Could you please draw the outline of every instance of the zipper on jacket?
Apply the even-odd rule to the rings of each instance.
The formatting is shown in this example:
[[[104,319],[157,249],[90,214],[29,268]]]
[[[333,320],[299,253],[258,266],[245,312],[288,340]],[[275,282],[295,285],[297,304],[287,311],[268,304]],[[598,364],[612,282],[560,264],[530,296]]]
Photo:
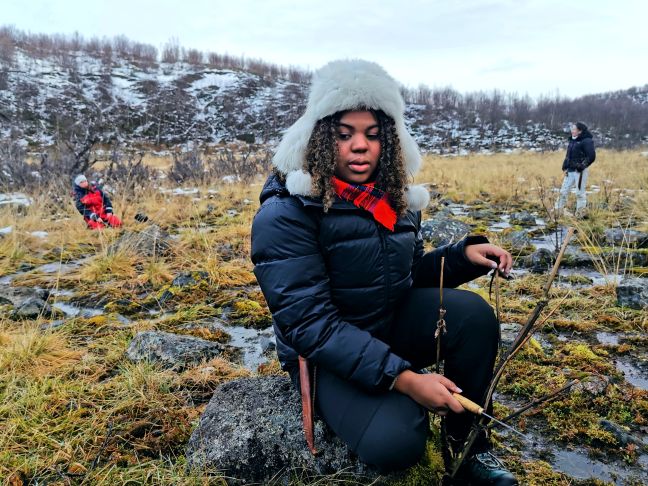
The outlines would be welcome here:
[[[383,264],[385,268],[385,300],[384,307],[386,311],[390,311],[391,309],[390,299],[391,291],[390,270],[389,263],[389,258],[387,248],[387,239],[384,231],[380,224],[376,221],[376,227],[379,234],[383,256]]]

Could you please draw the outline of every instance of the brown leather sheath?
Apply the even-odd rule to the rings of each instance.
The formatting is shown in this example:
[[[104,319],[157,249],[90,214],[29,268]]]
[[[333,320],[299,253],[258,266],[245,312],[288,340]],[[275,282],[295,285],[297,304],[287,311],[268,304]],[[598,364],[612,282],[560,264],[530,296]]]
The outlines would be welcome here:
[[[299,371],[302,406],[302,414],[304,433],[308,447],[312,454],[316,456],[317,452],[314,442],[314,422],[312,396],[309,366],[307,360],[299,355],[298,361],[299,363]]]

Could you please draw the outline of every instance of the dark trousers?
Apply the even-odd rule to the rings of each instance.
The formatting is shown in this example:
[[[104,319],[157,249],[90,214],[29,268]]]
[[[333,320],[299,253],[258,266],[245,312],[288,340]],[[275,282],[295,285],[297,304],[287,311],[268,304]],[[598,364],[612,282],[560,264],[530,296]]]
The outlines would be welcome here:
[[[423,453],[429,430],[427,410],[407,396],[395,391],[372,394],[318,366],[316,381],[316,408],[320,416],[327,424],[364,462],[384,471],[403,469],[416,463]],[[441,339],[442,356],[445,361],[445,376],[454,381],[463,391],[463,395],[482,405],[496,357],[499,330],[492,308],[477,294],[462,290],[444,289],[444,306],[447,311],[446,317],[447,332]],[[391,346],[393,352],[411,362],[415,370],[433,365],[436,360],[436,345],[434,337],[439,307],[439,290],[434,288],[412,288],[402,305],[390,331],[381,338]],[[469,432],[473,418],[471,413],[456,414],[449,412],[446,423],[448,435],[462,441]]]

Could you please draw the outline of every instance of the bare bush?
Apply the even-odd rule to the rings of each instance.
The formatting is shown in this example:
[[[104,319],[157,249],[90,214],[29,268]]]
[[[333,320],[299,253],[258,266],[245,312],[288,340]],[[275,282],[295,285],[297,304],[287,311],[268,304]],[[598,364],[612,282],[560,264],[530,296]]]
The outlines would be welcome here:
[[[258,176],[267,174],[270,170],[271,164],[271,155],[265,148],[250,144],[236,151],[225,147],[213,155],[206,157],[197,151],[193,151],[180,155],[174,155],[174,161],[166,176],[176,184],[205,184],[222,181],[224,179],[233,181],[250,182]]]
[[[271,154],[265,147],[250,144],[236,151],[226,148],[220,151],[214,156],[210,157],[208,161],[209,166],[208,169],[209,174],[212,179],[221,180],[225,177],[233,177],[235,181],[250,182],[258,176],[267,174],[270,170],[271,166]]]
[[[169,63],[175,63],[179,61],[181,57],[181,48],[179,42],[177,38],[172,38],[164,45],[162,52],[162,62]]]
[[[17,190],[40,181],[38,177],[30,166],[26,161],[27,157],[23,147],[13,140],[5,140],[0,143],[0,191],[6,191]]]
[[[148,186],[155,176],[153,169],[143,163],[143,152],[136,154],[131,154],[125,155],[116,145],[111,152],[109,165],[103,172],[103,176],[106,180],[110,181],[112,186],[118,186],[122,195],[129,196],[136,195],[139,189]]]
[[[167,174],[169,179],[177,184],[184,184],[188,183],[199,184],[204,184],[209,182],[210,178],[209,170],[205,160],[196,150],[179,155],[174,153],[174,160],[172,165]]]
[[[185,54],[184,61],[190,64],[195,65],[199,65],[203,63],[204,57],[202,51],[195,49],[188,49]]]
[[[14,63],[15,48],[15,29],[11,27],[0,27],[0,62],[1,62],[10,66]]]

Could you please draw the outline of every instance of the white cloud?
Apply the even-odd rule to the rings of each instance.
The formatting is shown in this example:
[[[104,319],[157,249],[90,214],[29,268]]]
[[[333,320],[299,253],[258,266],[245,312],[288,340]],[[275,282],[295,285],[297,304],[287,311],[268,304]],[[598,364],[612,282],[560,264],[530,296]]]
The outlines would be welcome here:
[[[648,61],[645,48],[648,43],[648,31],[643,24],[648,16],[648,3],[641,0],[566,3],[555,0],[430,1],[416,0],[387,1],[347,0],[310,1],[188,0],[181,2],[165,0],[104,0],[86,1],[4,0],[2,22],[31,32],[68,33],[78,31],[86,37],[120,35],[161,47],[170,37],[177,37],[183,46],[260,58],[280,64],[316,68],[333,58],[360,57],[380,62],[400,81],[407,85],[452,86],[461,91],[498,89],[535,95],[556,91],[571,96],[648,84]]]

